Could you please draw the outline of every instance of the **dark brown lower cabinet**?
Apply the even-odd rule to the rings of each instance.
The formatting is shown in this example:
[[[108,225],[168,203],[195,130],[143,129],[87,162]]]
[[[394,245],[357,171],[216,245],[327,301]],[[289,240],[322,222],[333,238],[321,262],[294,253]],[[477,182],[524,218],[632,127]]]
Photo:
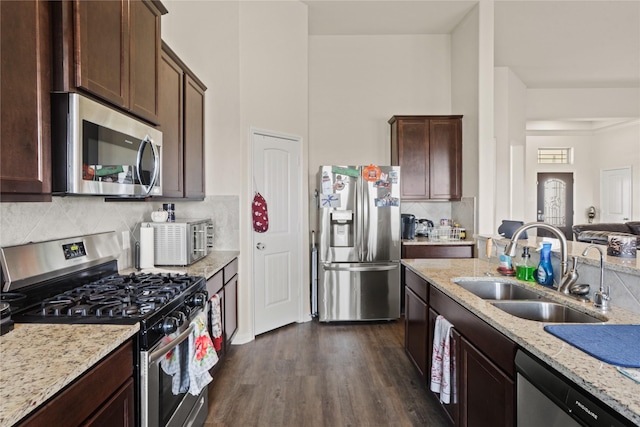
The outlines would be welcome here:
[[[405,345],[406,353],[418,370],[429,390],[430,383],[431,358],[436,317],[440,314],[453,324],[450,346],[452,365],[451,371],[452,397],[451,403],[442,406],[453,426],[478,426],[507,427],[515,425],[515,369],[514,360],[517,347],[515,343],[441,291],[431,285],[410,269],[403,267],[405,280]],[[440,396],[434,395],[437,400]]]
[[[514,394],[515,382],[493,363],[465,338],[461,338],[459,365],[461,374],[460,378],[461,410],[461,425],[468,426],[514,426]]]
[[[133,426],[135,421],[133,382],[133,342],[128,341],[88,371],[81,377],[18,425],[31,427],[40,426],[107,426],[111,427],[126,426]]]
[[[423,258],[474,258],[474,245],[468,245],[406,245],[402,244],[402,258],[406,259]]]
[[[408,356],[418,370],[420,374],[427,383],[429,376],[427,370],[430,353],[430,349],[428,343],[428,307],[426,302],[421,299],[408,286],[405,291],[405,348]]]

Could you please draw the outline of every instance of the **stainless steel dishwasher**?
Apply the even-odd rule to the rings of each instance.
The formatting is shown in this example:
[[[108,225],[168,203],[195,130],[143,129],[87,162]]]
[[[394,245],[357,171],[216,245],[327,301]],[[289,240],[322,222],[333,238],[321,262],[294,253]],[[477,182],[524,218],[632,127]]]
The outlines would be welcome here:
[[[517,375],[517,427],[558,427],[591,426],[595,427],[606,426],[635,426],[632,422],[624,417],[554,370],[545,363],[518,349],[515,360]]]

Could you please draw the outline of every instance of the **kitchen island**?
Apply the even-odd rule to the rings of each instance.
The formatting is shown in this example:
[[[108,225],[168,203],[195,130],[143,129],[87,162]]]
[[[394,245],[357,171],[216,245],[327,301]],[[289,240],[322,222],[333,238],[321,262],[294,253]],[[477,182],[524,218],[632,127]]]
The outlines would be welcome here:
[[[640,385],[617,371],[616,367],[600,361],[550,334],[543,330],[545,323],[526,320],[510,315],[471,293],[454,283],[451,279],[462,278],[485,278],[488,265],[487,260],[477,259],[403,259],[402,264],[428,282],[430,286],[444,294],[525,350],[537,357],[566,377],[636,424],[640,424]],[[557,292],[533,283],[521,282],[543,296],[547,299],[560,302],[580,311],[598,316],[603,315],[592,308],[592,304],[580,302]],[[604,314],[608,324],[640,324],[640,314],[614,306],[611,311]]]
[[[39,409],[46,403],[83,377],[90,370],[132,338],[139,330],[139,325],[69,324],[37,323],[39,324],[16,324],[13,330],[0,337],[0,378],[2,385],[0,389],[0,427],[10,427]],[[238,256],[238,251],[214,251],[197,263],[186,267],[162,267],[155,270],[183,273],[210,278],[220,271]],[[135,269],[125,269],[120,274],[134,273]]]

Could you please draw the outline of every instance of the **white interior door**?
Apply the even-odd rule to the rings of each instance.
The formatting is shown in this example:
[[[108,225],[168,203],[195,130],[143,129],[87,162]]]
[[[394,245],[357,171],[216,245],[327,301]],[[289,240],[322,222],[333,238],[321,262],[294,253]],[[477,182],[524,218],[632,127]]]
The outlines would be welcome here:
[[[631,167],[622,167],[624,168],[609,169],[601,171],[601,185],[600,189],[601,211],[601,217],[599,222],[605,223],[608,222],[617,222],[619,223],[629,221],[631,217],[632,195],[632,171]]]
[[[263,132],[252,131],[254,190],[260,192],[267,202],[269,229],[263,233],[253,232],[254,332],[257,335],[297,321],[300,317],[302,288],[301,274],[302,258],[301,208],[301,143],[299,139],[270,135]]]

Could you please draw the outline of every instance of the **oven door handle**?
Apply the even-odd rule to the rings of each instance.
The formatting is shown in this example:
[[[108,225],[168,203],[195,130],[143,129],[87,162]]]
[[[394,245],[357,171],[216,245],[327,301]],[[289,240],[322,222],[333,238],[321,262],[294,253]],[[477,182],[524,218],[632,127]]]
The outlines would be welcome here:
[[[153,363],[165,356],[167,353],[186,340],[193,331],[195,326],[192,323],[187,329],[166,345],[150,353],[149,358],[149,362]]]

